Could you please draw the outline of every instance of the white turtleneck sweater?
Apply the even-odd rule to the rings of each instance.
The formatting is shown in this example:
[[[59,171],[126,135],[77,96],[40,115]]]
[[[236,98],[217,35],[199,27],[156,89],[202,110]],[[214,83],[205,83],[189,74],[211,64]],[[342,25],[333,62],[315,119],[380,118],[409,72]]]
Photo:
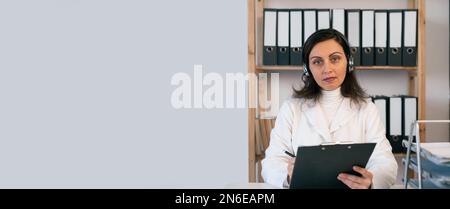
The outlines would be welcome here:
[[[328,127],[330,127],[330,125],[338,109],[342,102],[344,97],[342,95],[340,91],[340,87],[336,89],[328,91],[324,90],[322,90],[322,96],[319,101],[319,104],[323,110],[325,114],[325,116],[328,122]]]

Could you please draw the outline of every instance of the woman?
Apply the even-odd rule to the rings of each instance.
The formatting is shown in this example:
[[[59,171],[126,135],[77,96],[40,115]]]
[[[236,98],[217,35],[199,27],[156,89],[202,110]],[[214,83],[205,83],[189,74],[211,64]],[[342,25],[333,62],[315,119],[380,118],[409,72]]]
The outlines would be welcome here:
[[[266,151],[265,158],[262,162],[262,175],[265,182],[281,187],[288,187],[291,178],[294,159],[285,154],[285,150],[296,154],[297,146],[310,146],[339,141],[351,141],[358,143],[375,142],[376,146],[365,168],[354,166],[354,171],[360,173],[362,177],[341,173],[336,177],[350,188],[356,189],[379,188],[389,188],[395,181],[397,173],[397,163],[391,151],[391,147],[385,136],[385,130],[376,107],[367,97],[365,92],[359,85],[353,73],[353,62],[350,52],[350,48],[344,36],[339,32],[333,29],[323,29],[312,34],[304,44],[303,58],[304,62],[303,88],[299,90],[294,90],[294,97],[283,104],[277,117],[275,126],[271,133],[270,144]]]

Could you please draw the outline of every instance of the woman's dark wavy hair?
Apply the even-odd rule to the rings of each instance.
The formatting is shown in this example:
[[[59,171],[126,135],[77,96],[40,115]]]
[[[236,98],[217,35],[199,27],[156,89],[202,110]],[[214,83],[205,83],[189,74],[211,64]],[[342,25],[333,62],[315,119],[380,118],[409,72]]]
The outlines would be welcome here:
[[[358,105],[365,101],[368,96],[358,83],[353,71],[349,72],[348,70],[348,66],[350,54],[350,47],[347,41],[343,35],[339,31],[332,29],[321,29],[312,34],[306,41],[304,44],[303,53],[303,61],[309,70],[309,56],[314,46],[319,43],[325,41],[332,39],[341,45],[347,58],[347,72],[344,80],[342,84],[340,90],[343,97],[347,97],[351,99],[352,102]],[[293,88],[295,98],[302,98],[316,102],[319,100],[322,94],[321,92],[321,88],[314,79],[312,74],[313,73],[309,72],[310,76],[302,75],[302,79],[305,85],[299,90]]]

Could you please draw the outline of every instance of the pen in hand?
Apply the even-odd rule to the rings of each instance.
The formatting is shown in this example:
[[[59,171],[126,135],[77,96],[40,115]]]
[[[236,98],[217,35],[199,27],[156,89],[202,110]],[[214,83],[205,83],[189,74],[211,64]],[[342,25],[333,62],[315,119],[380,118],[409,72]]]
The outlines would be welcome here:
[[[293,154],[287,151],[284,152],[291,157],[295,158],[296,156]]]
[[[287,151],[284,152],[284,153],[293,158],[289,159],[288,166],[288,174],[287,181],[289,185],[290,183],[293,171],[294,164],[296,156],[293,154]]]

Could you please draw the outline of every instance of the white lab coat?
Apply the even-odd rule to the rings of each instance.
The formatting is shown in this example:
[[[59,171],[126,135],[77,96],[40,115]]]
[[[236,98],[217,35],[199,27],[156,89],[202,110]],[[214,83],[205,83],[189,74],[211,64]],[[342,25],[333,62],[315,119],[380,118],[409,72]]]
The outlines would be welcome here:
[[[285,102],[280,109],[275,125],[271,133],[269,146],[265,152],[265,157],[262,162],[262,176],[265,182],[280,187],[287,187],[287,169],[289,157],[284,153],[285,150],[296,154],[298,146],[309,146],[318,145],[327,142],[348,141],[352,141],[356,143],[373,142],[377,143],[366,167],[373,175],[372,188],[388,188],[395,183],[397,172],[397,163],[391,151],[391,147],[385,136],[385,128],[380,118],[378,110],[374,104],[369,100],[359,107],[351,102],[349,98],[344,98],[343,102],[338,109],[329,127],[324,112],[319,105],[303,99],[291,99]]]

